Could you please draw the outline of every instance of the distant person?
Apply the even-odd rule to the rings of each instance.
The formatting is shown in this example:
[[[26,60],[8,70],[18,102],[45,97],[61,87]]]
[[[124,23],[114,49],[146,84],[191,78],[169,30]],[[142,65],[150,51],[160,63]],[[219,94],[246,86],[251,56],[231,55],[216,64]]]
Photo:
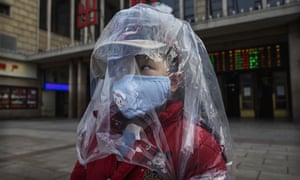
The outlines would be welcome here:
[[[231,163],[231,138],[216,77],[203,43],[193,31],[188,23],[175,18],[172,14],[158,10],[160,5],[153,7],[142,3],[130,8],[122,10],[115,15],[102,33],[96,44],[91,57],[91,87],[93,94],[88,107],[78,127],[78,140],[77,145],[78,159],[71,175],[71,180],[138,179],[169,179],[173,180],[200,179],[231,179],[228,170]]]

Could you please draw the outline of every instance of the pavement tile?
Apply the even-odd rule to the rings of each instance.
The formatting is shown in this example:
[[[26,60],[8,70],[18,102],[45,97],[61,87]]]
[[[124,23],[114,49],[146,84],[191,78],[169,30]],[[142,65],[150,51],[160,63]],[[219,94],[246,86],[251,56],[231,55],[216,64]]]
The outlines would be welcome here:
[[[258,156],[253,156],[251,157],[252,156],[248,157],[241,158],[239,159],[243,162],[246,162],[258,164],[263,164],[264,160],[264,157]]]
[[[258,174],[259,176],[259,171],[251,170],[247,170],[241,169],[239,170],[234,172],[235,180],[257,180]]]
[[[269,144],[257,144],[253,143],[252,145],[251,143],[251,149],[256,150],[265,150],[271,147],[270,146]]]
[[[289,146],[287,147],[288,151],[288,152],[293,153],[297,153],[298,155],[300,151],[300,147],[298,146]],[[300,137],[299,140],[300,142]]]
[[[68,179],[77,158],[75,145],[76,139],[76,128],[79,120],[74,120],[40,119],[42,120],[6,121],[0,121],[0,179],[7,180],[59,180]],[[300,155],[300,140],[299,142],[300,127],[290,123],[283,123],[257,121],[249,122],[251,121],[230,122],[234,145],[235,161],[233,167],[236,180],[254,180],[285,179],[290,180],[299,179]]]
[[[54,171],[53,169],[48,169],[40,168],[38,165],[34,166],[29,162],[24,161],[20,160],[15,160],[5,167],[0,168],[0,172],[1,176],[3,174],[7,176],[13,176],[22,177],[28,179],[46,179],[44,178],[50,179],[54,179],[62,174],[62,173],[58,171]]]
[[[246,157],[249,158],[259,158],[263,159],[266,155],[266,153],[264,152],[249,152],[248,150]]]
[[[28,178],[21,176],[19,176],[14,174],[10,174],[5,172],[1,172],[1,179],[6,180],[34,180],[37,178]]]
[[[276,174],[287,174],[288,171],[287,168],[288,170],[287,166],[286,166],[279,164],[265,164],[261,166],[261,171],[264,172],[270,172]]]
[[[259,171],[261,170],[261,166],[263,165],[259,164],[258,164],[254,162],[245,162],[243,161],[237,165],[237,169],[238,171],[241,170],[246,170]]]
[[[300,163],[300,151],[299,154],[289,154],[288,156],[288,160],[292,160],[299,161]]]
[[[295,175],[300,177],[300,166],[295,167],[297,166],[293,167],[288,167],[288,174]]]
[[[300,176],[286,175],[282,174],[278,174],[267,172],[262,172],[259,176],[258,180],[299,180],[300,178]]]
[[[289,158],[288,157],[286,153],[274,153],[270,152],[266,154],[263,156],[267,159],[275,159],[285,161]]]
[[[245,153],[245,150],[238,149],[234,151],[235,156],[241,158],[246,157],[247,153],[246,151]]]
[[[285,166],[278,164],[262,164],[252,161],[242,161],[237,167],[238,170],[250,170],[257,171],[268,172],[282,174],[287,174],[287,166]]]
[[[275,164],[289,166],[289,162],[286,160],[279,159],[275,159],[271,158],[272,159],[267,158],[265,159],[263,164],[269,165],[267,164],[271,165],[269,164],[277,165]]]

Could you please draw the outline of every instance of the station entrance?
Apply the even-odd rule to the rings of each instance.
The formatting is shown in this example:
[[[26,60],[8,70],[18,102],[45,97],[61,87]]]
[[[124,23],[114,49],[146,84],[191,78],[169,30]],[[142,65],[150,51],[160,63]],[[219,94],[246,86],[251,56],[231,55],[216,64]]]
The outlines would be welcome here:
[[[238,117],[261,118],[285,118],[289,117],[290,112],[289,107],[289,90],[287,80],[287,76],[286,72],[266,70],[264,71],[241,72],[225,73],[218,76],[223,97],[225,109],[228,117]]]
[[[228,117],[270,118],[286,118],[290,117],[290,97],[288,77],[288,49],[286,43],[280,43],[276,44],[264,45],[254,47],[233,49],[218,51],[209,53],[209,56],[218,78],[223,97],[225,109]]]

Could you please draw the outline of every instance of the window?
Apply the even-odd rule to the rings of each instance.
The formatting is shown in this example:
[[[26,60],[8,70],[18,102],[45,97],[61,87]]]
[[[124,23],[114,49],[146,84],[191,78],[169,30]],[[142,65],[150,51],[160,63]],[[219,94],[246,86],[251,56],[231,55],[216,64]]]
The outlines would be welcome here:
[[[18,87],[4,86],[0,86],[0,109],[26,109],[37,108],[38,106],[38,92],[37,88]]]
[[[194,0],[185,0],[184,3],[184,19],[188,21],[189,22],[193,22],[195,21],[194,12]]]
[[[52,6],[51,28],[52,32],[65,36],[70,36],[70,1],[68,0],[52,0]]]
[[[69,37],[70,35],[70,1],[66,0],[52,0],[51,15],[51,31],[54,33],[65,36]],[[39,25],[40,29],[47,30],[47,0],[40,0],[40,12]]]
[[[157,1],[163,3],[169,6],[173,9],[173,12],[174,16],[179,17],[179,1],[177,0],[178,1],[170,0],[159,0],[161,1]]]
[[[249,11],[261,9],[262,7],[262,1],[260,0],[247,0],[249,1],[241,0],[227,0],[228,6],[228,13],[229,15],[233,15],[237,13],[249,12]]]
[[[1,34],[0,32],[0,48],[8,49],[12,50],[16,50],[16,39],[15,37],[4,34]]]
[[[10,16],[10,6],[6,4],[2,3],[0,3],[0,14],[3,15]]]
[[[210,17],[218,17],[222,15],[222,0],[206,0],[210,3],[207,3],[208,7],[207,5],[207,16]]]
[[[276,6],[283,5],[284,4],[284,0],[267,0],[267,4],[269,4],[269,6],[274,7],[272,6]]]
[[[40,15],[39,20],[39,28],[45,30],[47,30],[47,0],[40,0],[40,7],[39,12],[40,10],[39,15]]]

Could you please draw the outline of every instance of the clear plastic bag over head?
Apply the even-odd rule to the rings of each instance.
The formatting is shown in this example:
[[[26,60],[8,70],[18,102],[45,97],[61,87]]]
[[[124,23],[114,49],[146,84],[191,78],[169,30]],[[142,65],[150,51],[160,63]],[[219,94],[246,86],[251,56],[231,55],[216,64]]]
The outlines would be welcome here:
[[[228,167],[219,169],[214,168],[221,160],[230,166],[232,159],[232,142],[227,119],[223,106],[222,99],[217,80],[204,45],[187,22],[177,19],[171,14],[159,11],[154,7],[144,4],[140,4],[130,8],[122,10],[113,17],[102,33],[96,44],[91,57],[91,86],[92,96],[89,104],[78,127],[78,136],[77,147],[78,157],[81,164],[86,164],[92,161],[114,154],[119,160],[147,168],[157,172],[163,179],[228,179]],[[205,150],[207,142],[215,142],[220,151],[222,159],[213,157],[208,157]],[[200,170],[200,166],[205,168]]]

